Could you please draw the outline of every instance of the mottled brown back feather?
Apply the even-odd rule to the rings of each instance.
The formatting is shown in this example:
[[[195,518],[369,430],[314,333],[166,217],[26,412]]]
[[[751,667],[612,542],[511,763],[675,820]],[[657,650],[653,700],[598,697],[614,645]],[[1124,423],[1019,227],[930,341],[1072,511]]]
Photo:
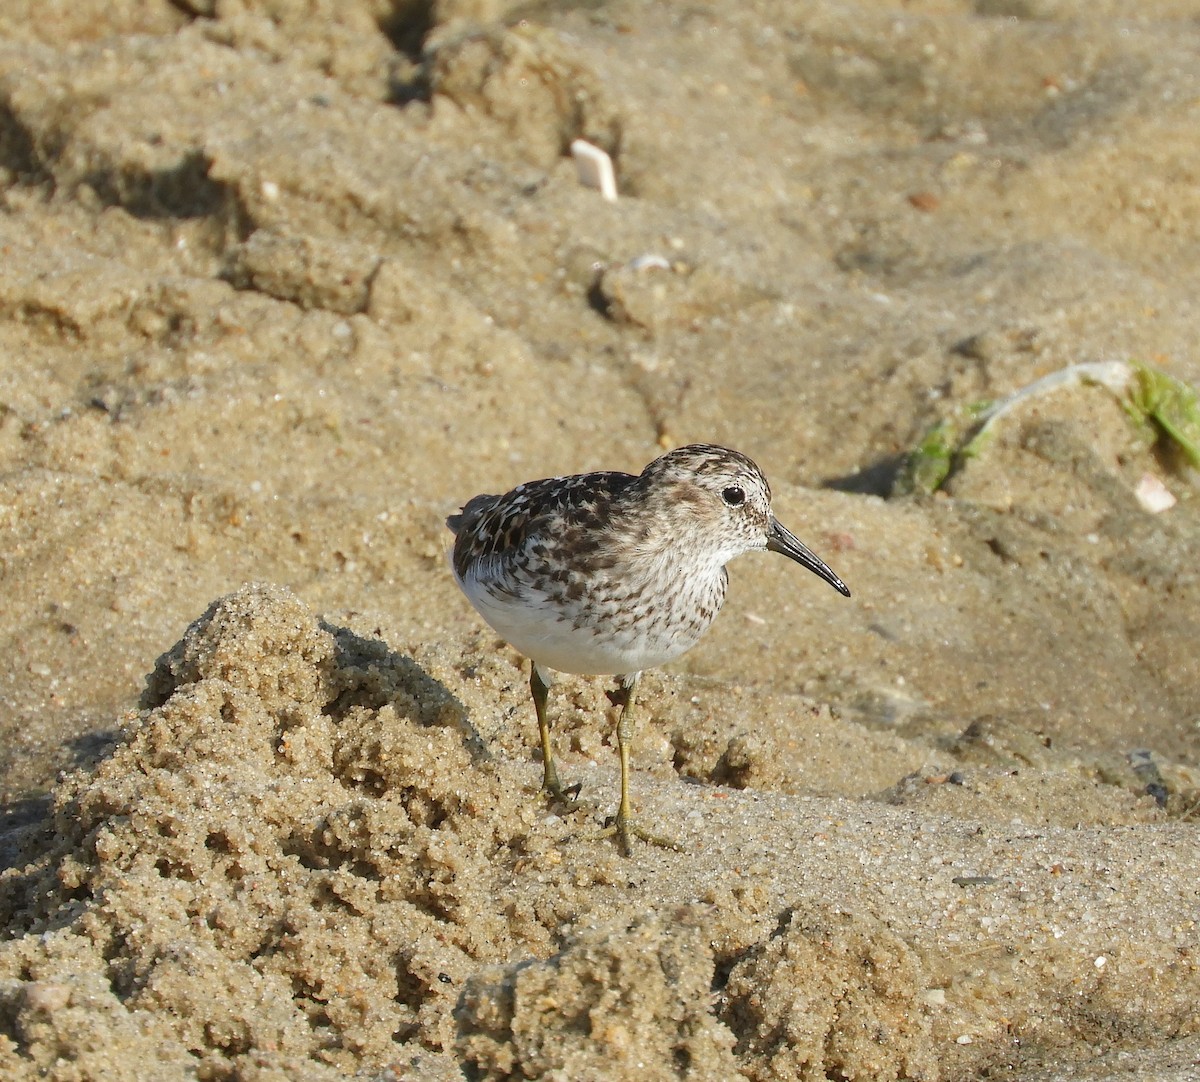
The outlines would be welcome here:
[[[618,472],[598,472],[558,478],[549,478],[525,483],[501,496],[481,495],[470,499],[459,514],[448,517],[447,525],[457,536],[452,560],[457,574],[462,578],[473,560],[492,558],[508,558],[529,552],[527,547],[532,541],[535,552],[540,534],[562,559],[585,561],[596,554],[607,525],[612,521],[614,503],[638,481],[636,476]]]

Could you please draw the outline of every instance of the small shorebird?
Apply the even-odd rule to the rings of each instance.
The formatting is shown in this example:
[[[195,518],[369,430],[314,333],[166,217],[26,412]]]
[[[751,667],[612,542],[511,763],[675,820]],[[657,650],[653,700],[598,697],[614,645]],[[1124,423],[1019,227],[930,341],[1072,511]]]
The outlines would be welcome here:
[[[633,822],[628,788],[635,685],[641,672],[678,658],[696,644],[714,620],[724,600],[728,583],[727,562],[746,551],[766,549],[796,560],[849,598],[850,592],[840,578],[772,515],[770,488],[760,468],[744,454],[719,446],[695,443],[661,455],[636,476],[617,472],[596,472],[527,482],[502,495],[477,495],[446,522],[456,537],[451,559],[456,580],[470,602],[496,632],[531,660],[530,686],[539,727],[544,767],[543,791],[566,801],[553,758],[546,706],[553,671],[617,675],[619,688],[609,697],[620,710],[617,733],[621,770],[621,795],[613,829],[628,856],[633,836],[652,843],[675,847]]]

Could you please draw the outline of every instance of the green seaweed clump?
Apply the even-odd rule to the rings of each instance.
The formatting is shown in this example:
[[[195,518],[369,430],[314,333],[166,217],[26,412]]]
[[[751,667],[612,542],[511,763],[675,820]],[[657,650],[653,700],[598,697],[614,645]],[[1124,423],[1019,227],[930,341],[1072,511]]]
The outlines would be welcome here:
[[[1152,442],[1158,442],[1165,438],[1186,457],[1193,466],[1200,467],[1200,397],[1192,387],[1162,371],[1136,361],[1132,363],[1133,371],[1124,405],[1130,416],[1139,427],[1151,429]]]
[[[906,457],[892,485],[892,496],[936,493],[963,461],[980,453],[998,422],[1027,400],[1071,387],[1102,386],[1119,399],[1133,423],[1145,434],[1148,445],[1163,444],[1184,457],[1192,467],[1200,468],[1200,396],[1189,384],[1141,362],[1103,361],[1072,365],[1044,376],[994,404],[981,403],[958,409],[952,416],[936,423]]]
[[[927,430],[920,443],[907,454],[892,484],[891,495],[929,495],[940,489],[949,476],[961,463],[962,459],[972,457],[981,449],[984,434],[980,429],[979,420],[989,407],[989,403],[977,403],[967,407],[958,409],[953,416],[939,421]]]

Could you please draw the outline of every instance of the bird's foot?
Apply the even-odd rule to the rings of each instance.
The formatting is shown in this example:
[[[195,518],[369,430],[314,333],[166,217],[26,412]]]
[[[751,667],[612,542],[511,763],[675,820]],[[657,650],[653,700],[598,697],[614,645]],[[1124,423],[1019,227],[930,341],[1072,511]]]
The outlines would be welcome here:
[[[563,787],[556,774],[548,772],[539,791],[549,804],[559,804],[570,811],[576,810],[580,805],[579,795],[583,784],[577,782],[571,786]]]
[[[597,835],[601,838],[616,836],[624,856],[631,857],[633,849],[632,839],[636,838],[650,845],[679,852],[683,852],[683,847],[678,841],[655,834],[642,827],[629,815],[619,811],[614,819]]]

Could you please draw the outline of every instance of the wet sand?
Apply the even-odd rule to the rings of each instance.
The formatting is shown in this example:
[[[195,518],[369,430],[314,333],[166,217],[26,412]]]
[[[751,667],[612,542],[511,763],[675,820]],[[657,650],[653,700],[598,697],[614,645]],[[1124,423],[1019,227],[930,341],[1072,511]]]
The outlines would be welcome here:
[[[892,495],[897,468],[933,425],[1076,363],[1137,359],[1198,385],[1200,29],[1187,6],[1066,3],[570,5],[323,3],[129,3],[9,4],[0,15],[0,524],[0,801],[0,1075],[21,1078],[802,1079],[1186,1079],[1198,1060],[1197,798],[1200,787],[1200,518],[1196,469],[1104,388],[1086,383],[1021,403],[933,495]],[[726,610],[699,649],[643,682],[633,793],[642,817],[682,846],[623,857],[600,829],[616,801],[617,757],[604,679],[564,677],[550,698],[561,772],[583,795],[576,812],[545,806],[524,661],[480,624],[449,576],[444,518],[472,494],[593,467],[637,471],[663,448],[703,439],[752,454],[771,478],[779,517],[847,580],[851,601],[771,555],[736,561]],[[622,198],[611,204],[580,183],[566,148],[580,136],[613,152]],[[1148,474],[1178,501],[1156,515],[1135,497]]]

